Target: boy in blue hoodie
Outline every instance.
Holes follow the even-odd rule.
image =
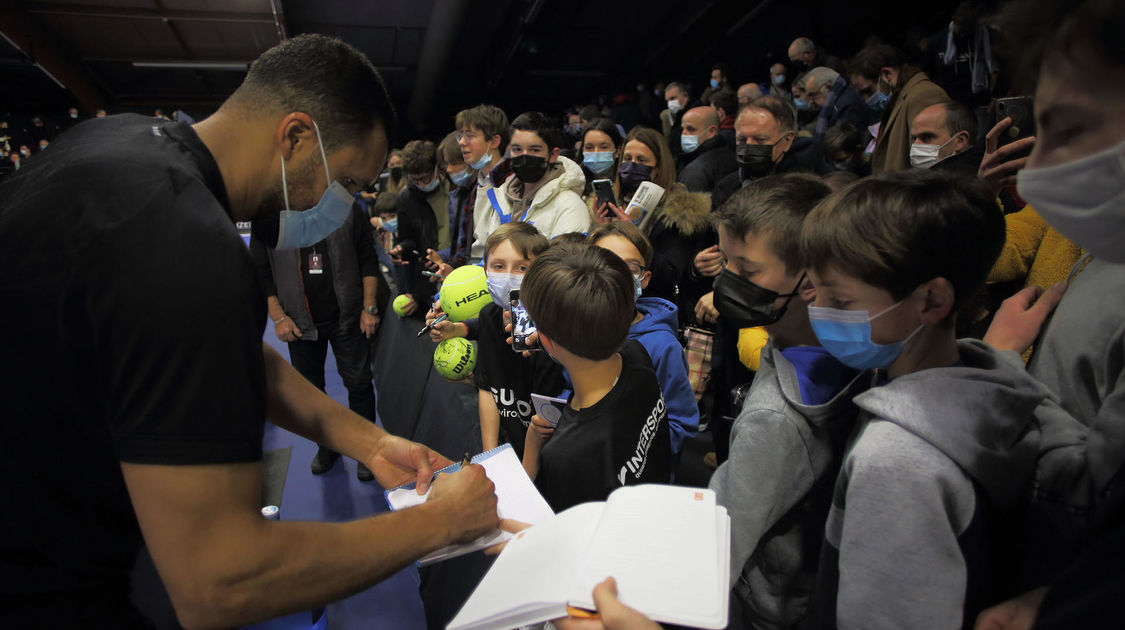
[[[815,575],[817,553],[831,500],[831,488],[857,414],[851,400],[871,380],[859,371],[846,367],[819,346],[808,321],[807,304],[815,297],[799,255],[800,232],[805,215],[831,192],[817,176],[789,174],[755,180],[735,194],[715,215],[720,249],[727,263],[715,282],[715,302],[721,317],[737,328],[764,327],[769,336],[753,384],[731,429],[729,457],[715,472],[709,484],[731,517],[731,582],[734,603],[729,628],[792,628],[805,618]]]
[[[1055,410],[1045,388],[990,347],[976,340],[956,340],[953,326],[958,308],[982,286],[1005,241],[1005,223],[991,196],[976,182],[918,169],[882,174],[853,184],[816,206],[803,224],[800,252],[816,291],[815,305],[809,308],[810,322],[822,346],[844,363],[858,370],[877,369],[877,385],[853,399],[862,414],[835,484],[810,614],[813,628],[971,628],[979,611],[1004,596],[1002,578],[1011,573],[1002,552],[1011,551],[1013,532],[1002,523],[1029,486],[1040,444],[1040,419]]]
[[[685,355],[677,335],[678,319],[676,305],[657,297],[641,298],[641,293],[651,278],[650,266],[653,254],[652,246],[637,227],[629,222],[615,221],[596,228],[589,236],[587,243],[611,251],[624,261],[632,274],[636,298],[635,315],[629,329],[628,338],[640,342],[651,358],[667,407],[671,443],[673,472],[679,460],[683,444],[698,433],[699,412],[689,380]]]

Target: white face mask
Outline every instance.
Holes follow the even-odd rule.
[[[1116,264],[1125,264],[1125,248],[1122,241],[1125,236],[1125,140],[1107,150],[1057,166],[1021,170],[1018,174],[1017,191],[1051,226],[1095,256]]]
[[[668,111],[673,115],[677,113],[682,110],[682,106],[678,99],[667,100]]]
[[[941,145],[931,144],[912,144],[910,148],[909,158],[911,167],[927,169],[939,162],[942,158],[939,157],[940,150],[954,140],[951,137],[950,140]]]

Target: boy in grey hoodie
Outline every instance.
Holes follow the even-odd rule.
[[[729,458],[714,474],[709,484],[731,517],[731,584],[736,605],[732,610],[730,628],[789,628],[805,618],[832,488],[857,413],[851,399],[870,382],[862,372],[843,365],[820,347],[808,322],[807,305],[815,296],[799,258],[799,239],[803,218],[831,191],[820,179],[811,176],[790,174],[756,180],[735,194],[716,215],[720,246],[727,263],[715,285],[715,302],[721,317],[740,327],[764,326],[771,339],[762,353],[761,365],[731,432]]]
[[[927,171],[913,170],[885,174],[856,183],[831,197],[809,214],[801,235],[801,253],[816,290],[816,305],[809,307],[811,325],[822,345],[841,361],[857,369],[878,369],[877,385],[854,399],[862,415],[836,482],[810,614],[813,628],[970,628],[978,612],[1004,595],[1005,547],[1015,543],[1002,522],[1029,485],[1040,443],[1036,413],[1054,411],[1044,387],[983,342],[955,340],[954,319],[959,306],[981,286],[1005,241],[1005,225],[991,198],[978,184]]]

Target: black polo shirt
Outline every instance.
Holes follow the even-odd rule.
[[[0,395],[4,408],[0,429],[0,583],[9,597],[2,613],[44,627],[132,627],[140,622],[127,601],[128,575],[142,541],[120,468],[120,462],[166,465],[219,464],[260,460],[266,398],[262,343],[266,303],[247,250],[234,227],[222,177],[212,156],[190,126],[130,114],[90,120],[73,128],[0,186],[0,326],[6,337]]]

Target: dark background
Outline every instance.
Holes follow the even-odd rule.
[[[402,120],[395,143],[419,136],[438,138],[451,129],[454,112],[481,102],[497,104],[512,116],[532,108],[559,115],[566,106],[651,95],[654,82],[689,81],[699,92],[706,84],[712,63],[727,63],[732,84],[767,81],[769,64],[787,60],[787,45],[803,34],[843,60],[856,53],[870,35],[906,48],[919,38],[946,28],[956,0],[851,2],[820,0],[724,0],[619,2],[602,0],[65,0],[5,0],[0,3],[0,116],[62,115],[73,105],[86,117],[102,106],[112,113],[131,111],[150,113],[159,106],[168,115],[180,108],[198,120],[213,111],[240,84],[247,63],[283,38],[310,31],[337,36],[363,50],[382,73]]]

